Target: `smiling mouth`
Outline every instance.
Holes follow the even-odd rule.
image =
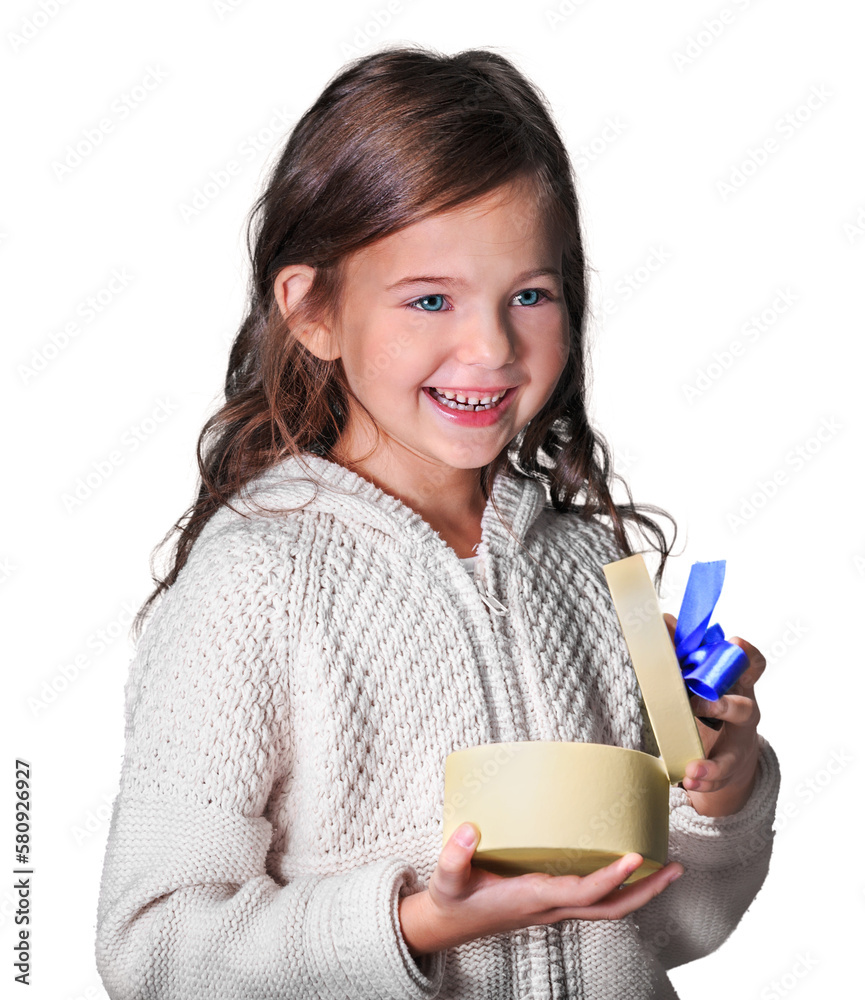
[[[424,389],[439,403],[452,409],[467,411],[480,411],[494,409],[506,395],[508,388],[502,389],[491,392],[454,391],[448,390],[441,391],[432,386],[425,386]]]

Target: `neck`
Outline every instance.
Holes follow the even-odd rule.
[[[403,502],[422,517],[463,557],[475,554],[473,549],[480,541],[480,525],[486,502],[480,483],[480,470],[454,468],[413,452],[396,442],[381,441],[376,448],[373,441],[361,443],[343,434],[331,453],[330,458],[371,482],[383,491]]]

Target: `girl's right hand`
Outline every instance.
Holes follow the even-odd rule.
[[[399,917],[404,938],[413,956],[442,951],[474,939],[538,924],[548,924],[564,919],[605,920],[621,918],[642,906],[658,895],[685,870],[676,861],[632,884],[619,888],[623,882],[642,862],[640,854],[632,853],[586,876],[534,873],[517,876],[499,876],[472,865],[471,861],[478,838],[477,828],[472,824],[462,824],[452,835],[443,848],[427,889],[402,898],[399,903]],[[456,836],[464,830],[472,831],[471,844],[462,845]]]

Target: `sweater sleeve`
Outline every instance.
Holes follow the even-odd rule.
[[[103,865],[97,916],[96,963],[111,1000],[274,1000],[304,997],[433,998],[441,988],[446,952],[413,959],[402,936],[398,915],[399,897],[423,889],[414,867],[401,857],[387,858],[331,875],[310,874],[281,884],[269,875],[266,863],[274,830],[265,813],[273,784],[286,765],[287,631],[274,594],[285,593],[293,555],[255,537],[255,530],[243,527],[200,536],[176,582],[163,597],[139,645],[127,679],[125,751]]]
[[[644,948],[666,970],[707,955],[716,950],[731,934],[762,886],[768,871],[774,836],[772,829],[780,783],[780,771],[776,754],[766,739],[758,734],[760,749],[756,782],[748,801],[738,813],[722,817],[703,817],[691,805],[685,790],[675,786],[670,789],[670,828],[668,860],[682,862],[684,874],[657,897],[633,913]]]
[[[644,948],[663,969],[670,969],[705,956],[718,949],[732,933],[763,884],[768,871],[774,836],[772,828],[780,785],[780,770],[776,754],[767,740],[758,733],[760,750],[756,782],[748,801],[738,813],[723,817],[704,817],[694,809],[685,790],[675,785],[670,790],[670,815],[668,861],[680,861],[685,873],[653,900],[632,914]],[[609,526],[596,520],[591,535],[602,563],[624,558]],[[644,703],[640,698],[642,750],[657,756],[659,752]],[[618,657],[632,672],[631,658],[618,624],[610,632]],[[614,622],[611,598],[608,609]]]

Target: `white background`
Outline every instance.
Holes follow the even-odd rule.
[[[865,243],[862,34],[855,3],[529,2],[516,5],[400,0],[383,30],[373,17],[387,1],[302,4],[266,0],[124,3],[105,0],[15,1],[2,11],[3,177],[0,235],[6,361],[2,368],[6,526],[0,549],[8,694],[2,769],[7,787],[0,914],[3,979],[12,984],[13,761],[17,755],[33,763],[34,969],[29,997],[62,1000],[104,997],[92,956],[99,877],[123,749],[123,687],[130,657],[129,616],[150,592],[150,552],[194,497],[196,436],[218,402],[229,346],[245,307],[244,222],[286,132],[346,60],[387,42],[414,41],[448,52],[490,46],[513,60],[546,93],[577,168],[593,281],[592,412],[637,500],[668,509],[680,527],[661,606],[676,613],[692,561],[727,559],[727,577],[715,620],[758,646],[771,660],[758,689],[765,733],[780,757],[783,774],[772,871],[732,938],[713,955],[671,973],[681,997],[839,996],[860,959],[864,881],[858,851],[862,817],[860,609],[865,595],[865,533],[862,526],[861,290]],[[65,173],[58,165],[107,116],[112,126],[92,152]],[[234,157],[243,167],[222,190],[207,185]],[[183,218],[197,190],[210,192],[200,213]],[[67,500],[87,476],[94,487],[80,503]]]

